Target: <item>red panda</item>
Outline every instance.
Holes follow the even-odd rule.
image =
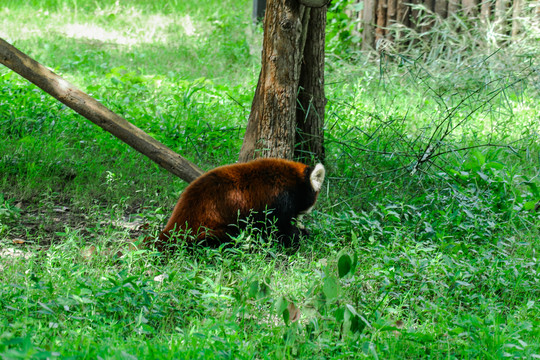
[[[264,221],[264,217],[269,212],[274,219],[279,238],[285,245],[289,246],[298,239],[302,231],[292,223],[294,218],[311,211],[319,194],[325,175],[325,167],[321,164],[311,167],[301,163],[280,159],[260,159],[249,162],[234,164],[215,168],[193,181],[182,193],[167,224],[154,245],[162,252],[177,238],[188,232],[196,236],[191,241],[203,241],[208,244],[219,244],[230,240],[229,236],[238,232],[239,221],[255,216],[255,220]],[[178,236],[173,235],[178,231]]]

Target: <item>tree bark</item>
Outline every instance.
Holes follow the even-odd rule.
[[[473,17],[477,15],[478,11],[478,1],[476,0],[462,0],[462,7],[464,15]]]
[[[301,19],[305,8],[295,0],[269,0],[267,5],[264,23],[264,34],[262,56],[262,66],[243,143],[238,160],[243,162],[262,157],[275,157],[289,159],[293,157],[296,123],[296,107],[297,93],[300,74],[302,24]]]
[[[397,0],[388,0],[387,16],[386,25],[386,26],[390,26],[396,22],[397,16]],[[393,41],[392,34],[390,31],[387,35],[387,37],[389,41]]]
[[[187,182],[191,182],[203,173],[198,167],[159,142],[138,128],[110,110],[93,98],[78,89],[53,72],[29,57],[2,39],[0,39],[0,62],[39,87],[78,113],[148,157],[159,165]]]
[[[419,18],[420,10],[413,7],[411,7],[410,10],[410,16],[409,20],[410,22],[410,26],[416,29],[419,28],[420,20]],[[400,0],[407,4],[406,6],[410,6],[408,4],[417,5],[421,4],[421,0]]]
[[[386,33],[386,29],[387,7],[387,0],[378,0],[376,16],[377,16],[377,26],[375,30],[376,39],[374,40],[376,41],[384,37]]]
[[[314,158],[321,162],[325,158],[323,129],[326,101],[324,89],[324,68],[325,30],[327,7],[309,9],[309,16],[304,15],[303,21],[307,29],[299,82],[298,103],[296,114],[297,127],[296,138],[295,157],[299,159],[310,160]]]
[[[327,6],[330,2],[332,0],[298,0],[300,4],[301,4],[307,7],[316,8],[321,8]]]
[[[404,0],[398,0],[397,5],[397,21],[406,27],[410,26],[410,8],[408,5],[409,2]]]
[[[489,20],[491,13],[491,9],[492,1],[490,0],[484,0],[481,5],[481,7],[480,16],[481,20],[485,21]]]
[[[423,25],[421,31],[425,32],[429,31],[432,27],[434,23],[434,19],[430,18],[429,19],[425,18],[423,21]],[[424,5],[429,12],[434,12],[435,8],[435,4],[436,0],[424,0]]]
[[[434,6],[434,12],[443,18],[446,18],[447,16],[447,9],[448,7],[447,0],[436,0]]]
[[[378,46],[377,41],[383,37],[391,41],[395,41],[392,36],[400,37],[400,31],[387,31],[388,27],[394,22],[399,23],[406,27],[425,33],[432,29],[435,22],[429,18],[420,17],[420,9],[414,9],[415,5],[423,5],[427,10],[432,11],[446,21],[454,21],[451,19],[456,13],[474,20],[478,19],[482,24],[488,21],[494,24],[495,33],[506,35],[511,35],[511,38],[516,38],[523,29],[520,16],[526,4],[530,5],[537,15],[540,15],[540,2],[536,1],[535,5],[531,5],[525,0],[363,0],[364,6],[360,16],[362,28],[362,50],[371,49]],[[501,37],[502,41],[510,41],[508,37]],[[414,44],[408,41],[409,46]],[[403,42],[407,44],[406,38]]]
[[[449,0],[448,3],[448,7],[447,14],[450,15],[456,13],[459,9],[459,4],[460,4],[459,0]]]
[[[513,1],[512,22],[512,28],[511,35],[513,39],[518,35],[521,29],[520,28],[520,20],[519,18],[521,14],[522,5],[522,0],[515,0]]]
[[[432,12],[434,11],[435,3],[438,0],[425,0],[425,2],[424,4],[427,9]]]
[[[363,15],[363,26],[362,49],[365,50],[370,49],[374,47],[374,25],[376,10],[376,4],[375,0],[365,0],[364,4]],[[398,17],[399,15],[399,8],[398,10]]]
[[[506,9],[507,11],[508,4],[508,0],[496,0],[495,5],[495,31],[500,34],[504,34],[507,28],[506,23],[507,25]]]

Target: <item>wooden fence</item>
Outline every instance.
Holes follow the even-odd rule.
[[[392,32],[388,27],[397,24],[422,31],[421,27],[426,27],[426,23],[420,24],[418,20],[420,11],[419,5],[423,6],[427,11],[437,15],[444,19],[455,14],[459,14],[472,20],[498,22],[502,24],[500,30],[515,36],[520,30],[519,18],[525,9],[529,14],[532,7],[534,16],[540,16],[540,1],[535,0],[407,0],[356,0],[357,4],[363,2],[363,9],[359,11],[348,10],[348,16],[359,19],[358,30],[362,29],[362,49],[377,48],[378,42],[382,39],[392,41]]]

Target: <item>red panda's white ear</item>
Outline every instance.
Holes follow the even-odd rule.
[[[310,182],[315,192],[319,192],[322,186],[325,176],[325,169],[323,165],[319,163],[315,166],[315,167],[310,175]]]

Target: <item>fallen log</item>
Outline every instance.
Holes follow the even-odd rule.
[[[84,117],[110,133],[136,150],[149,158],[165,169],[189,183],[201,175],[203,171],[194,164],[159,142],[134,125],[110,110],[95,99],[80,90],[47,68],[20,51],[0,37],[0,63],[17,73]]]

